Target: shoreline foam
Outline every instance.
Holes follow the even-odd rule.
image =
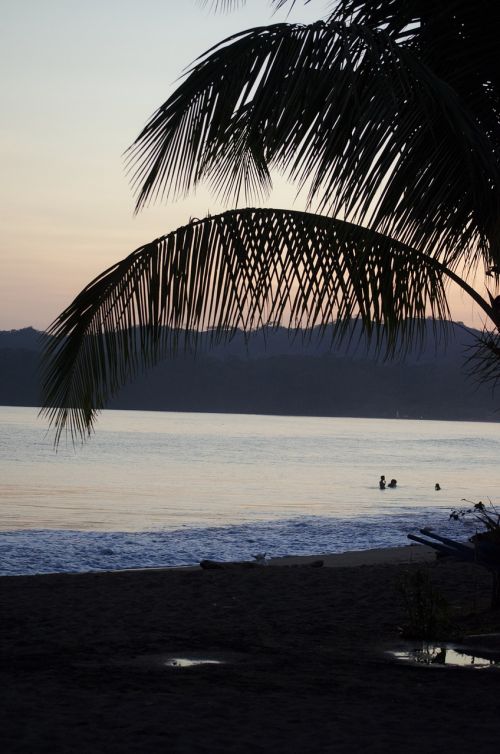
[[[260,564],[254,561],[209,561],[220,566],[222,570],[246,565],[258,568],[275,567],[291,567],[310,566],[321,561],[322,567],[331,568],[346,568],[376,565],[392,565],[430,562],[435,559],[436,553],[432,548],[421,545],[412,544],[398,547],[346,551],[341,553],[334,553],[303,555],[290,555],[266,559],[264,563]],[[184,566],[175,566],[119,569],[103,573],[137,572],[188,571],[203,570],[198,563]]]

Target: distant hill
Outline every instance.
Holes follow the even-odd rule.
[[[41,341],[43,333],[30,327],[19,329],[20,330],[0,331],[0,349],[22,349],[38,351],[41,347]]]
[[[354,325],[350,349],[332,346],[332,331],[329,327],[321,340],[315,332],[310,339],[300,332],[293,338],[283,329],[256,332],[247,340],[239,331],[230,343],[209,350],[207,334],[202,335],[197,356],[185,355],[167,360],[123,389],[110,404],[109,408],[157,410],[333,416],[425,418],[429,419],[500,420],[500,396],[493,396],[490,388],[476,385],[464,368],[467,352],[478,332],[453,323],[446,324],[447,342],[446,348],[437,340],[430,322],[421,348],[396,361],[378,360],[373,347],[368,348]],[[0,405],[39,405],[38,366],[41,334],[32,328],[0,332]]]

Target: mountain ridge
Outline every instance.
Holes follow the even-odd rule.
[[[148,410],[211,412],[388,418],[395,417],[460,420],[500,421],[500,414],[491,389],[484,385],[476,385],[464,367],[468,350],[480,333],[459,323],[444,323],[449,343],[444,351],[430,321],[422,347],[392,361],[385,360],[361,339],[354,324],[351,349],[331,344],[331,330],[327,329],[321,340],[315,332],[310,338],[300,331],[294,338],[283,328],[260,330],[246,337],[239,331],[229,343],[208,348],[208,333],[200,335],[200,349],[197,355],[187,352],[167,359],[123,388],[109,403],[109,408]],[[38,364],[43,334],[33,328],[0,332],[0,405],[39,405]]]

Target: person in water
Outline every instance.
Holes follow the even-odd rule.
[[[435,491],[440,491],[441,489],[440,485],[441,484],[437,483],[435,485]]]
[[[388,485],[389,488],[396,488],[397,486],[397,480],[395,479],[391,479],[390,483]]]
[[[381,475],[379,482],[379,487],[381,490],[385,489],[386,486],[385,477],[384,475]]]

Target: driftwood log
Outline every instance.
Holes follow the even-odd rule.
[[[480,566],[484,567],[492,574],[492,588],[491,605],[492,609],[500,609],[500,545],[496,542],[490,542],[484,538],[470,543],[458,542],[437,534],[426,528],[420,530],[420,535],[407,534],[410,540],[432,547],[442,557],[452,557],[458,560],[475,563]]]

